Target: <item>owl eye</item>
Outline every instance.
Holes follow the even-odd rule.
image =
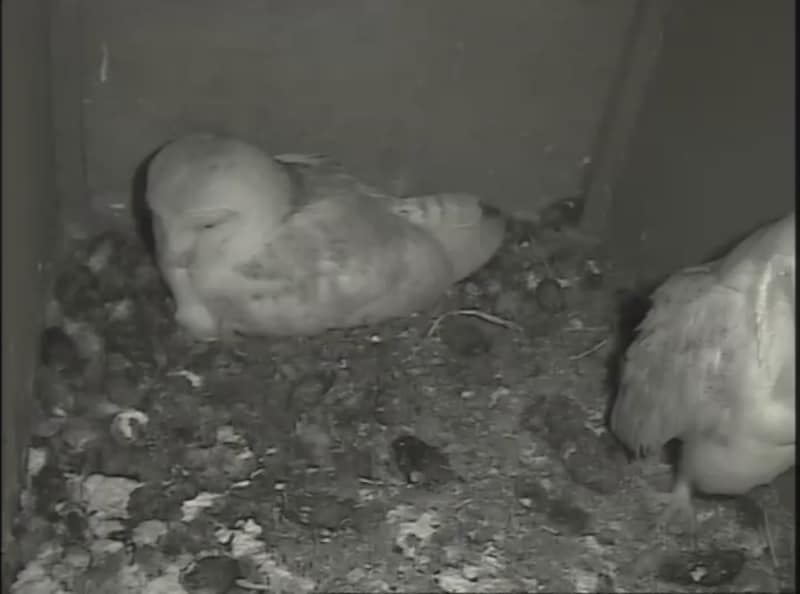
[[[190,219],[192,222],[193,228],[198,231],[205,231],[214,229],[231,219],[231,213],[226,210],[206,210],[204,211],[199,211],[190,214]]]

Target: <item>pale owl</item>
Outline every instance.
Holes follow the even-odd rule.
[[[291,155],[271,157],[255,146],[236,139],[209,135],[192,135],[170,142],[155,155],[148,169],[147,202],[152,213],[158,263],[176,303],[176,321],[195,338],[211,340],[237,333],[259,335],[303,335],[373,323],[414,312],[432,302],[452,285],[483,266],[502,244],[505,227],[502,216],[488,211],[474,195],[444,194],[406,198],[390,197],[359,182],[328,159],[319,156]]]
[[[626,352],[619,393],[611,415],[611,429],[634,452],[645,455],[656,452],[674,437],[683,441],[674,489],[660,524],[664,525],[678,514],[693,527],[692,491],[722,495],[738,495],[769,482],[795,464],[795,217],[793,213],[757,230],[724,257],[705,266],[687,269],[669,278],[652,296],[652,308],[639,328],[639,335]]]

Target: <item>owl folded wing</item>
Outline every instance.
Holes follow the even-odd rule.
[[[452,281],[453,275],[450,264],[441,246],[422,230],[387,211],[377,202],[367,197],[350,195],[336,200],[321,200],[308,205],[290,218],[275,237],[257,254],[237,267],[248,295],[255,322],[274,332],[276,326],[286,327],[286,332],[313,331],[322,327],[353,326],[412,312],[442,293]]]

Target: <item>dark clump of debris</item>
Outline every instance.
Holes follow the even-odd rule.
[[[454,288],[427,312],[374,327],[332,332],[313,338],[243,338],[233,345],[191,343],[173,323],[170,298],[146,250],[134,237],[110,232],[75,246],[58,280],[43,336],[33,441],[27,455],[28,480],[16,529],[19,571],[11,591],[16,594],[99,593],[389,592],[394,591],[497,592],[524,591],[692,591],[717,587],[730,591],[776,591],[787,585],[793,551],[793,521],[787,523],[768,488],[757,499],[765,521],[743,524],[725,502],[701,504],[699,550],[687,538],[654,534],[653,525],[662,496],[640,466],[627,463],[605,427],[607,354],[615,347],[615,280],[597,247],[578,233],[579,203],[552,207],[539,224],[514,223],[504,246],[489,266]]]

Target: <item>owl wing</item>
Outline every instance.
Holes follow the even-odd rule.
[[[297,181],[298,204],[305,206],[319,200],[342,200],[357,196],[362,199],[371,199],[387,215],[394,215],[411,224],[439,243],[445,252],[454,272],[453,282],[464,278],[486,263],[501,245],[505,234],[505,222],[500,213],[488,207],[476,196],[463,193],[442,193],[400,198],[392,196],[362,182],[346,172],[339,163],[323,155],[281,155],[275,158],[285,165]]]
[[[753,303],[757,329],[756,341],[759,360],[764,366],[775,365],[776,358],[772,350],[780,343],[782,334],[776,324],[794,326],[795,234],[795,216],[794,212],[757,230],[745,239],[720,261],[721,284],[749,294]]]
[[[436,239],[443,247],[454,270],[455,280],[461,280],[474,272],[485,264],[496,252],[502,244],[505,234],[505,219],[499,212],[486,205],[476,196],[462,193],[441,193],[393,200],[388,207],[395,214],[404,218]]]
[[[285,168],[292,179],[295,186],[296,207],[301,208],[314,201],[322,199],[335,199],[345,197],[360,196],[371,197],[377,199],[391,199],[389,195],[370,185],[366,184],[347,172],[339,162],[326,155],[320,154],[286,154],[275,155],[274,159]]]
[[[722,284],[746,294],[755,326],[753,359],[755,363],[749,400],[750,408],[746,409],[747,425],[759,439],[778,444],[794,443],[795,437],[795,235],[795,215],[793,211],[787,215],[756,230],[719,262],[719,273]]]
[[[674,438],[719,431],[730,416],[740,390],[736,383],[741,374],[743,353],[748,353],[755,334],[752,312],[747,312],[745,296],[720,285],[712,267],[702,267],[685,271],[672,277],[654,293],[650,311],[638,329],[639,334],[626,353],[619,390],[610,421],[613,432],[635,453],[649,455]]]
[[[648,454],[673,438],[703,436],[727,440],[731,431],[744,432],[763,443],[780,444],[795,442],[794,404],[795,396],[795,321],[794,317],[795,245],[794,212],[755,231],[717,262],[684,271],[672,277],[653,294],[651,309],[639,329],[639,334],[626,353],[619,391],[610,420],[613,432],[636,453]]]
[[[782,266],[772,264],[766,271],[767,280],[760,284],[756,311],[756,355],[759,372],[755,393],[769,396],[754,403],[751,424],[764,440],[783,445],[795,442],[796,361],[795,318],[795,284],[793,276],[788,274]]]
[[[295,333],[313,332],[328,328],[358,325],[412,312],[440,294],[454,281],[452,268],[441,246],[426,233],[386,210],[380,203],[362,194],[350,194],[326,199],[317,199],[295,213],[282,227],[279,232],[257,255],[236,268],[253,300],[255,314],[265,326],[274,326],[273,320],[282,319],[283,329],[271,327],[270,332]]]
[[[626,353],[618,396],[611,417],[611,429],[633,452],[648,455],[673,438],[689,439],[698,437],[726,441],[732,437],[731,432],[744,433],[766,444],[794,443],[794,298],[787,298],[787,282],[768,271],[752,276],[750,289],[745,292],[723,285],[713,265],[683,272],[670,279],[654,294],[652,308],[639,329],[639,335]]]

